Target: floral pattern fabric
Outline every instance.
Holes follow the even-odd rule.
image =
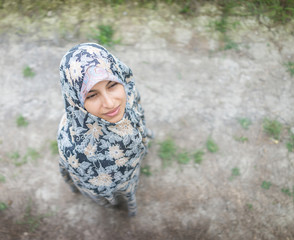
[[[141,106],[139,93],[136,89],[131,69],[110,53],[103,47],[94,43],[84,43],[74,47],[65,54],[61,61],[60,68],[60,79],[65,108],[65,113],[60,122],[58,133],[58,144],[60,156],[60,171],[66,182],[68,182],[73,191],[78,191],[91,198],[101,205],[110,204],[117,204],[117,198],[122,195],[127,201],[130,215],[136,215],[136,200],[135,195],[139,177],[141,160],[145,155],[147,150],[148,136],[144,118],[144,112]],[[84,92],[85,87],[83,83],[86,71],[91,67],[101,68],[101,72],[106,73],[104,80],[110,80],[117,79],[117,81],[123,84],[127,97],[127,101],[124,116],[118,123],[112,123],[88,113],[83,106]]]

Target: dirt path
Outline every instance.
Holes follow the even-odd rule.
[[[0,202],[6,204],[8,209],[0,211],[0,239],[155,239],[294,239],[293,225],[294,219],[293,197],[283,194],[280,190],[290,188],[290,195],[294,184],[294,155],[288,151],[285,145],[289,137],[288,128],[293,126],[294,113],[293,80],[283,64],[288,61],[294,61],[294,45],[293,24],[269,29],[258,24],[254,18],[238,19],[239,27],[228,33],[238,47],[225,51],[217,50],[223,46],[219,34],[208,29],[208,24],[219,18],[206,12],[213,6],[203,6],[198,17],[185,18],[170,8],[128,10],[107,8],[92,10],[83,19],[78,9],[72,9],[55,16],[50,13],[38,23],[22,16],[8,15],[0,21],[3,30],[0,39],[1,92],[0,99],[0,174],[6,179],[0,182]],[[142,175],[137,196],[138,202],[138,216],[130,220],[123,209],[104,209],[78,194],[72,194],[58,172],[58,156],[51,153],[50,142],[55,140],[57,126],[63,111],[63,104],[60,93],[58,69],[60,59],[67,50],[76,43],[87,41],[87,31],[98,23],[112,24],[116,30],[116,38],[121,37],[121,44],[114,47],[111,51],[132,68],[141,94],[148,125],[157,134],[149,154],[142,164],[151,166],[151,176]],[[179,147],[191,153],[202,148],[205,152],[202,164],[189,163],[185,165],[173,164],[165,169],[161,167],[162,161],[158,156],[159,143],[170,136]],[[278,119],[285,127],[280,141],[274,141],[262,131],[263,118]],[[213,154],[206,150],[205,144],[209,136],[218,144],[220,150]],[[37,73],[33,78],[24,78],[22,71],[27,64]],[[245,131],[238,122],[237,118],[250,118],[253,124]],[[16,120],[20,114],[29,121],[28,127],[17,127]],[[249,140],[243,143],[236,141],[236,137],[245,137]],[[238,168],[240,175],[232,176],[232,168]],[[16,166],[15,161],[21,161],[26,156],[27,162]],[[261,183],[265,181],[271,183],[269,189]],[[41,157],[34,157],[32,149],[39,153]]]

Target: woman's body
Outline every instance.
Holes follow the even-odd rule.
[[[132,77],[132,73],[130,69],[101,46],[93,43],[85,43],[72,48],[62,59],[60,66],[60,77],[66,112],[61,120],[58,133],[58,143],[60,155],[60,169],[63,177],[71,186],[74,192],[78,190],[102,205],[110,204],[117,205],[117,196],[123,196],[127,201],[130,215],[136,215],[136,201],[135,194],[138,182],[140,170],[140,162],[146,153],[148,139],[143,110],[140,104],[140,97]]]

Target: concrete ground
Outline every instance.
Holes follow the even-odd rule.
[[[220,18],[218,10],[214,5],[199,6],[197,17],[187,17],[177,13],[178,8],[161,5],[157,9],[97,6],[86,11],[77,6],[55,13],[49,12],[45,17],[38,19],[18,14],[6,14],[0,21],[1,30],[0,41],[0,81],[1,85],[0,104],[0,177],[0,203],[6,203],[0,213],[0,239],[88,239],[186,239],[294,239],[293,225],[294,221],[294,154],[287,151],[286,144],[290,137],[289,129],[293,126],[294,112],[293,79],[284,64],[290,61],[294,62],[294,22],[269,28],[262,24],[254,17],[230,17],[229,22],[238,24],[226,33],[235,44],[230,50],[222,50],[226,44],[219,33],[212,29],[211,25]],[[135,218],[128,218],[125,210],[112,208],[104,209],[79,194],[72,193],[59,174],[58,165],[58,155],[52,153],[50,145],[56,138],[57,127],[63,112],[63,105],[59,83],[59,63],[64,53],[77,43],[93,41],[90,36],[97,24],[110,24],[115,30],[115,38],[122,41],[109,50],[132,68],[146,113],[147,124],[154,132],[156,137],[151,145],[150,151],[141,165],[150,166],[151,176],[142,174],[137,194],[138,214]],[[171,137],[182,151],[193,153],[197,150],[204,150],[202,164],[195,164],[193,159],[187,164],[174,163],[164,169],[158,154],[160,142]],[[264,118],[281,122],[283,126],[280,140],[274,140],[263,131]],[[219,151],[213,154],[206,149],[206,141],[210,137],[218,144]],[[25,78],[22,71],[28,65],[36,72],[34,77]],[[17,127],[16,120],[21,114],[30,123],[25,127]],[[250,119],[252,123],[246,131],[237,121],[241,118]],[[236,141],[242,137],[249,139],[244,142]],[[235,168],[239,174],[231,171]]]

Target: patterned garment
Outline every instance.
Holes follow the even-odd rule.
[[[61,120],[58,132],[58,144],[60,156],[60,171],[66,182],[69,183],[73,191],[79,191],[103,206],[109,204],[113,205],[117,204],[117,199],[122,197],[127,200],[129,213],[131,216],[136,214],[136,199],[135,194],[138,183],[140,168],[140,163],[147,151],[147,147],[150,130],[145,127],[144,112],[140,104],[140,97],[139,93],[136,89],[131,69],[129,68],[100,45],[93,43],[84,43],[74,47],[65,54],[61,61],[60,68],[60,78],[65,107],[65,113]],[[103,76],[103,80],[117,81],[123,84],[127,97],[127,101],[124,116],[118,123],[112,123],[88,113],[83,106],[85,95],[95,83],[85,84],[85,72],[95,66],[101,68],[101,76]]]

